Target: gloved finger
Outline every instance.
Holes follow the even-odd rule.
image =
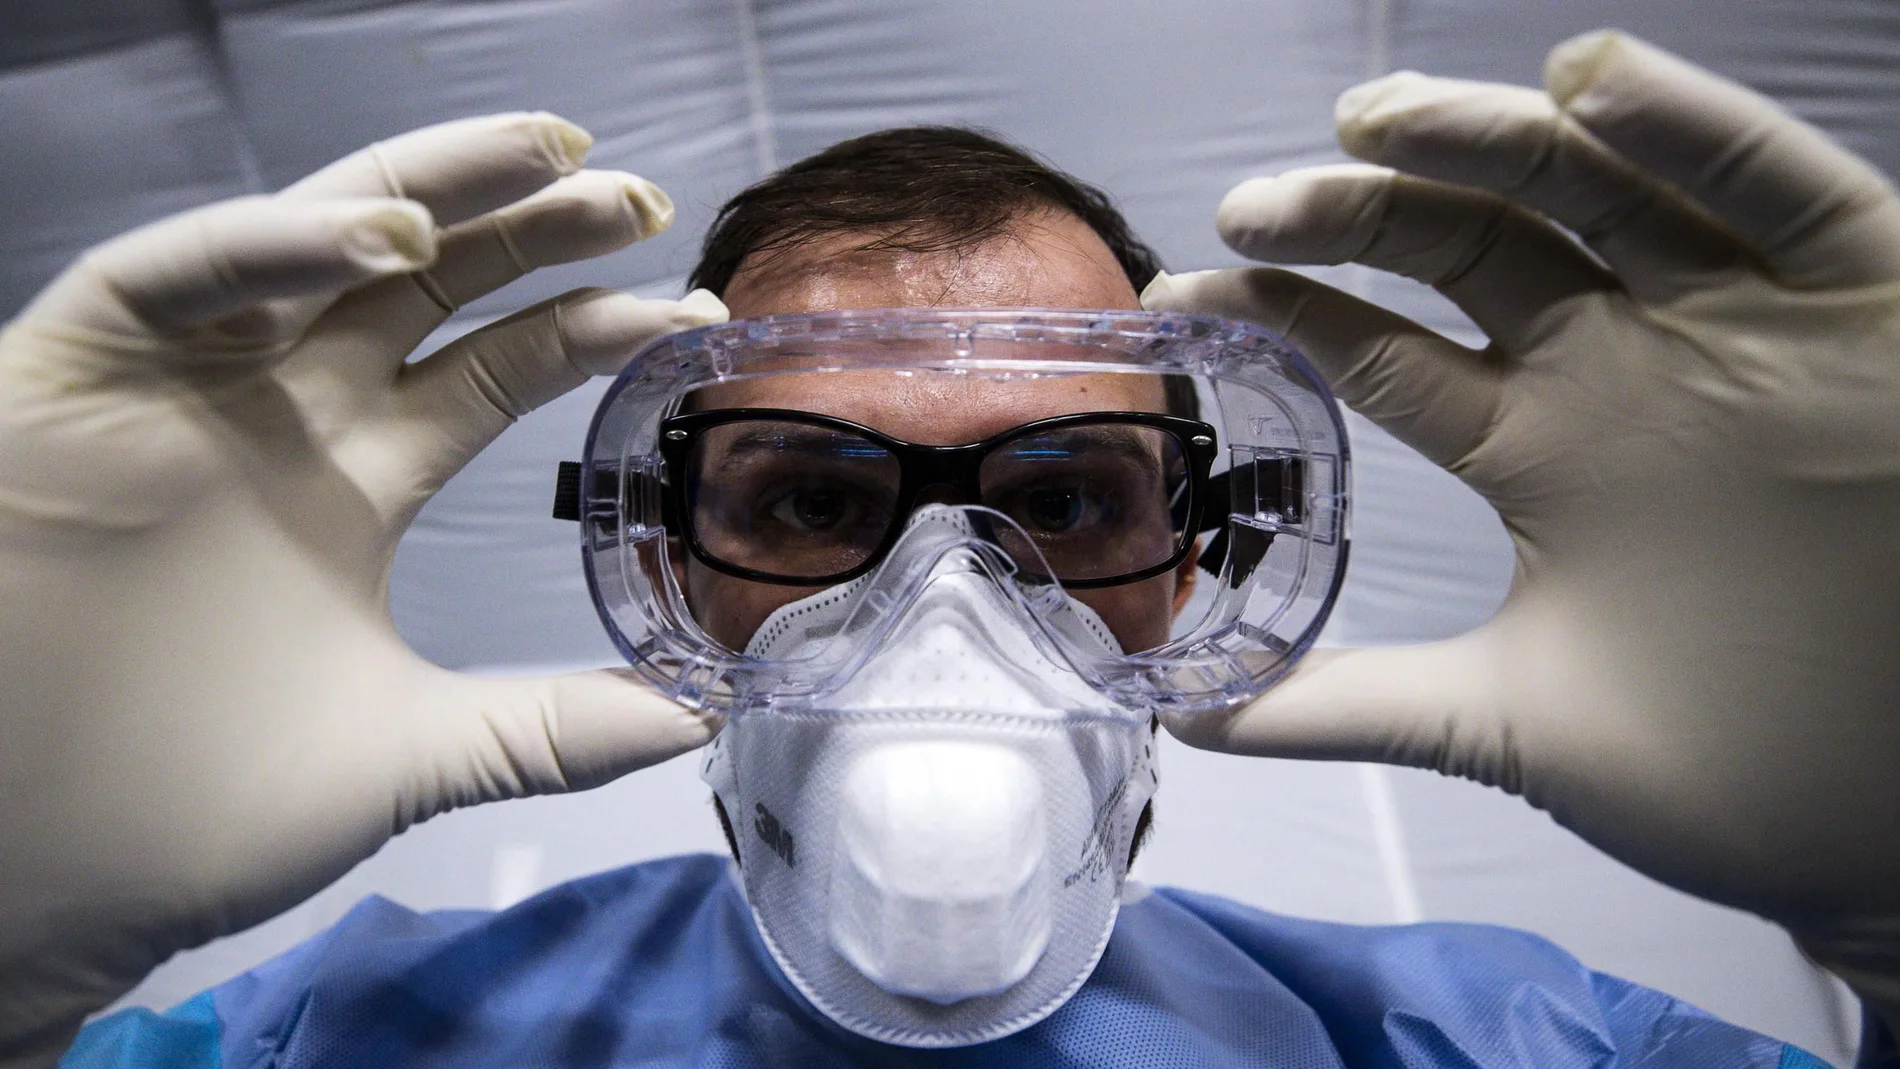
[[[394,196],[425,204],[441,226],[449,226],[514,202],[582,168],[593,137],[574,123],[545,112],[498,114],[443,123],[415,130],[364,148],[281,190],[280,197],[300,200],[363,196]]]
[[[1493,191],[1548,216],[1576,233],[1614,270],[1625,287],[1642,300],[1661,302],[1707,283],[1705,275],[1751,261],[1745,246],[1712,216],[1616,154],[1561,111],[1546,93],[1523,88],[1400,72],[1351,88],[1339,98],[1335,111],[1339,141],[1347,151],[1364,160],[1439,181]]]
[[[1440,465],[1460,474],[1464,460],[1483,440],[1495,422],[1502,399],[1503,368],[1499,364],[1400,315],[1295,273],[1269,267],[1159,275],[1142,293],[1142,305],[1150,310],[1197,312],[1254,322],[1286,338],[1311,361],[1341,400]]]
[[[436,251],[433,223],[426,209],[412,202],[382,198],[353,198],[293,203],[267,197],[249,197],[223,202],[159,221],[95,247],[42,293],[22,318],[123,337],[179,333],[201,327],[273,299],[334,292],[369,279],[417,269],[432,261]]]
[[[1431,769],[1522,794],[1517,738],[1501,716],[1492,693],[1485,634],[1481,631],[1440,643],[1407,647],[1313,651],[1279,684],[1254,702],[1230,711],[1197,714],[1161,713],[1162,724],[1179,739],[1198,748],[1245,755],[1308,759],[1371,761]]]
[[[442,236],[437,264],[431,273],[450,301],[457,307],[493,291],[538,268],[600,256],[665,231],[674,220],[674,205],[662,189],[637,175],[614,171],[583,171],[560,180],[518,202],[453,227]]]
[[[333,314],[333,321],[375,330],[384,343],[360,354],[376,371],[393,372],[413,348],[459,307],[538,268],[602,255],[666,230],[675,215],[672,202],[658,186],[633,174],[609,171],[583,171],[556,182],[517,202],[450,228],[439,235],[437,265],[424,275],[388,280],[347,297]]]
[[[716,714],[682,707],[640,684],[630,670],[605,670],[566,675],[516,679],[481,679],[454,675],[442,711],[414,736],[423,751],[415,756],[422,778],[416,820],[463,805],[525,796],[587,789],[702,746],[717,732],[721,722]]]
[[[1900,279],[1900,196],[1878,171],[1762,96],[1634,38],[1612,31],[1595,31],[1553,48],[1545,67],[1546,89],[1561,109],[1622,156],[1680,188],[1740,234],[1784,280],[1801,287],[1871,284]]]
[[[1435,287],[1459,305],[1495,342],[1515,352],[1537,339],[1554,306],[1573,297],[1615,288],[1615,279],[1551,223],[1493,194],[1404,175],[1385,168],[1356,163],[1298,169],[1276,177],[1251,179],[1228,192],[1217,212],[1217,229],[1224,241],[1242,255],[1263,261],[1312,264],[1359,263],[1404,275]]]
[[[325,328],[376,340],[344,351],[300,354],[283,368],[288,378],[336,383],[374,382],[381,389],[409,355],[459,305],[498,288],[536,268],[598,256],[665,230],[675,214],[671,200],[654,184],[625,172],[584,171],[560,180],[520,201],[439,233],[437,266],[425,276],[395,276],[348,294],[324,314]]]
[[[485,116],[428,126],[366,147],[285,188],[278,196],[293,199],[347,195],[387,194],[408,197],[428,206],[441,226],[449,227],[518,201],[553,182],[579,170],[592,143],[591,135],[576,125],[552,114],[523,112]],[[454,311],[458,304],[443,289],[430,270],[415,272],[388,288],[430,305],[404,317],[427,324],[417,341]],[[326,311],[328,301],[307,299],[289,311],[307,323]]]
[[[593,375],[617,373],[639,347],[662,335],[727,319],[725,306],[707,291],[696,291],[681,300],[643,299],[609,290],[582,290],[556,297],[459,339],[423,360],[403,367],[397,379],[397,404],[402,417],[392,429],[391,450],[405,457],[405,475],[390,489],[410,496],[407,500],[387,503],[398,509],[413,509],[518,417],[576,387]]]

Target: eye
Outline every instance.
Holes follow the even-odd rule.
[[[1024,518],[1035,527],[1044,531],[1057,532],[1069,530],[1081,520],[1085,504],[1082,494],[1075,487],[1051,487],[1033,490],[1024,495],[1023,506]]]
[[[770,508],[769,515],[778,522],[796,530],[813,532],[826,531],[836,527],[844,521],[850,509],[850,503],[846,494],[835,488],[805,487],[792,490],[779,498]]]

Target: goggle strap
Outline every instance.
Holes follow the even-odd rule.
[[[576,522],[580,521],[580,505],[582,474],[581,462],[563,461],[558,463],[552,519]]]
[[[581,521],[584,496],[589,496],[596,500],[615,500],[618,494],[617,473],[611,469],[602,467],[594,469],[594,485],[590,495],[583,495],[583,465],[579,462],[563,461],[558,463],[552,514],[552,519],[574,522]]]

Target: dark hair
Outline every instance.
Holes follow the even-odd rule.
[[[1076,215],[1103,239],[1138,294],[1162,268],[1156,253],[1133,235],[1126,220],[1103,192],[1056,169],[1015,146],[975,130],[945,126],[918,126],[885,130],[841,142],[769,176],[739,193],[723,206],[707,234],[688,285],[722,295],[741,263],[751,255],[783,255],[817,238],[842,233],[863,233],[865,251],[884,249],[926,253],[970,249],[1005,232],[1026,209],[1051,208]]]

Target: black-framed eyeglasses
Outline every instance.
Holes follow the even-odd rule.
[[[946,490],[962,503],[983,505],[1013,520],[978,532],[1014,558],[1028,580],[1058,579],[1067,588],[1103,587],[1141,580],[1176,568],[1191,550],[1209,494],[1208,472],[1217,452],[1215,430],[1201,421],[1147,412],[1097,412],[1053,417],[1021,425],[983,441],[948,447],[907,443],[848,420],[795,410],[739,408],[688,413],[662,421],[658,445],[667,470],[667,526],[699,561],[720,572],[759,582],[824,587],[852,580],[875,567],[901,536],[906,520],[927,490]],[[1038,556],[1053,574],[1042,576]]]

